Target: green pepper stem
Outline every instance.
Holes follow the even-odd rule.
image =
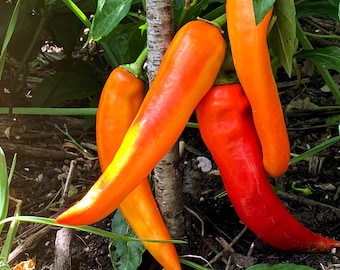
[[[220,28],[222,28],[222,26],[226,24],[226,13],[225,13],[221,15],[215,19],[210,22]]]
[[[143,78],[143,67],[145,60],[146,62],[148,52],[147,47],[145,47],[138,57],[134,63],[133,63],[122,65],[120,66],[122,67],[134,75],[139,78]]]

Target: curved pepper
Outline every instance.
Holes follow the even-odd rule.
[[[309,230],[296,220],[284,206],[278,198],[267,180],[262,161],[261,147],[253,121],[249,103],[240,84],[233,84],[213,87],[200,103],[196,110],[199,128],[202,138],[218,167],[228,196],[241,220],[256,235],[265,242],[281,250],[294,251],[323,251],[336,247],[340,247],[340,242],[332,239],[326,238]]]
[[[265,169],[270,176],[275,177],[279,176],[286,172],[290,159],[290,146],[286,128],[285,121],[275,80],[272,72],[269,52],[267,45],[267,35],[268,25],[271,18],[272,8],[266,15],[260,24],[256,25],[253,4],[253,0],[228,0],[226,4],[227,20],[227,26],[230,43],[235,69],[240,82],[250,102],[252,109],[255,126],[261,143],[263,154],[263,161]]]
[[[113,212],[129,193],[146,178],[152,169],[174,144],[184,129],[192,113],[199,102],[212,86],[224,59],[226,47],[226,42],[219,29],[206,21],[196,20],[185,24],[175,35],[164,56],[156,76],[135,118],[127,132],[113,160],[87,194],[76,204],[56,218],[56,222],[63,224],[90,224],[98,220],[98,215],[94,219],[90,214],[96,200],[96,210],[104,217]]]
[[[144,81],[140,79],[122,67],[117,67],[112,71],[105,84],[101,94],[96,119],[96,138],[99,160],[101,168],[103,172],[110,163],[119,147],[144,98],[145,85]],[[148,178],[145,178],[122,202],[119,206],[121,212],[132,229],[140,239],[161,240],[172,240],[160,213],[149,184]],[[170,243],[154,242],[142,242],[145,247],[150,253],[162,266],[165,270],[176,270],[181,269],[178,256],[174,244]],[[97,202],[94,202],[93,210],[90,214],[93,216],[99,215],[98,220],[101,220],[101,214],[95,208]]]

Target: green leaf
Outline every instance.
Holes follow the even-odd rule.
[[[7,262],[8,261],[4,259],[6,258],[1,258],[0,256],[0,269],[3,270],[9,270],[11,269]]]
[[[336,137],[331,138],[321,143],[307,151],[301,154],[296,156],[290,160],[290,165],[298,162],[302,160],[305,160],[318,153],[329,147],[334,144],[339,142],[340,140],[340,136],[336,136]]]
[[[131,241],[127,241],[111,240],[110,245],[114,246],[113,250],[110,250],[110,256],[112,264],[114,267],[114,269],[121,270],[136,270],[142,261],[142,256],[145,250],[141,242]],[[112,232],[117,234],[122,235],[129,237],[135,237],[135,235],[127,223],[119,210],[117,210],[112,220]]]
[[[0,148],[0,220],[2,220],[6,218],[7,217],[9,200],[9,186],[7,170],[7,165],[5,155],[1,147]],[[0,234],[2,230],[4,225],[2,223],[0,226]]]
[[[19,10],[21,4],[21,0],[18,0],[13,11],[11,18],[9,22],[2,46],[0,54],[0,81],[2,76],[7,50],[7,49],[9,42],[11,39],[14,32],[17,21]],[[2,24],[1,26],[3,27],[4,25]]]
[[[119,63],[129,63],[134,62],[140,53],[144,49],[146,42],[146,33],[141,33],[140,27],[144,23],[141,21],[137,21],[137,22],[125,24],[121,24],[114,29],[110,34],[110,35],[103,39],[103,40],[107,41],[112,51],[114,51],[118,59]]]
[[[294,0],[277,0],[275,7],[275,14],[277,17],[269,36],[269,42],[272,49],[274,53],[278,58],[280,63],[284,68],[289,77],[291,76],[292,68],[292,61],[295,50],[296,30],[295,14],[295,9]]]
[[[300,3],[296,5],[297,13],[297,17],[298,19],[303,18],[315,16],[313,17],[323,17],[330,18],[334,20],[339,20],[338,12],[339,8],[339,1],[337,0],[332,1],[322,0],[314,1],[316,0],[307,0],[303,1],[300,1]]]
[[[94,40],[99,41],[103,37],[107,36],[119,23],[129,12],[131,6],[132,0],[99,0],[97,8],[91,28],[91,35]]]
[[[53,107],[61,104],[66,101],[83,99],[94,95],[98,93],[102,87],[102,85],[98,80],[94,68],[90,65],[82,63],[77,63],[68,67],[64,65],[54,74],[45,78],[37,87],[33,92],[32,105],[34,107]]]
[[[340,47],[330,46],[330,47],[311,49],[313,50],[306,50],[299,53],[295,55],[298,57],[309,59],[316,63],[320,64],[324,69],[333,69],[339,72],[340,72]]]
[[[283,264],[277,264],[273,265],[267,264],[259,264],[248,267],[246,270],[314,270],[316,269],[308,266],[285,263],[281,263]]]
[[[180,262],[184,265],[186,265],[192,268],[192,269],[201,270],[211,270],[211,268],[207,268],[200,265],[191,261],[184,259],[180,259]]]
[[[255,14],[256,25],[260,23],[275,2],[275,0],[265,0],[267,1],[259,0],[253,0],[253,6]]]

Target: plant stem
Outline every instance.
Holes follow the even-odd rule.
[[[70,9],[80,20],[86,27],[91,28],[91,23],[86,16],[72,0],[63,0],[63,1],[67,7],[68,6]],[[109,59],[111,67],[117,67],[119,64],[119,62],[116,56],[112,51],[107,42],[103,41],[99,41],[99,42],[103,48]]]
[[[139,78],[144,79],[142,74],[144,62],[146,61],[147,57],[148,51],[147,47],[145,47],[138,57],[134,63],[123,65],[121,66],[123,67],[131,73],[135,75],[135,76]]]
[[[333,34],[331,35],[316,34],[308,32],[305,32],[305,35],[308,36],[316,38],[320,38],[333,39],[340,39],[340,36],[338,35]]]
[[[218,27],[221,28],[224,24],[225,26],[226,20],[226,15],[225,13],[221,15],[212,21],[210,22],[212,23]]]
[[[11,112],[12,114],[25,115],[96,115],[97,109],[98,108],[49,108],[29,107],[13,107]],[[9,114],[10,110],[9,108],[5,107],[0,107],[0,115],[3,114]]]
[[[334,81],[328,70],[324,68],[323,67],[322,65],[315,61],[314,63],[316,68],[330,89],[337,104],[340,104],[340,93],[338,87]],[[296,20],[296,30],[297,30],[296,34],[299,41],[306,51],[307,50],[312,50],[313,48],[312,44],[311,44],[301,26],[297,19]]]
[[[63,1],[67,7],[68,6],[71,11],[75,14],[86,27],[90,28],[91,26],[91,22],[89,21],[87,17],[79,8],[73,1],[69,0],[63,0]]]
[[[116,56],[112,51],[107,42],[101,41],[99,41],[99,42],[103,48],[105,52],[108,56],[110,63],[110,64],[113,68],[119,66],[119,62]]]
[[[146,21],[146,17],[144,15],[134,12],[129,12],[128,15],[132,17],[134,17],[138,19],[140,19],[144,21]]]

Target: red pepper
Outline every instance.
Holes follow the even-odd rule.
[[[270,176],[275,177],[279,176],[286,172],[290,159],[290,146],[285,121],[275,80],[272,71],[269,53],[267,43],[267,35],[268,25],[271,18],[272,8],[266,15],[260,24],[256,25],[253,4],[253,0],[228,0],[226,4],[228,34],[231,48],[233,61],[237,75],[251,105],[256,129],[261,143],[263,154],[263,161],[265,169]]]
[[[219,169],[228,196],[240,218],[249,229],[265,242],[281,250],[296,251],[323,251],[336,247],[340,247],[340,242],[312,232],[296,220],[283,205],[276,195],[272,187],[267,180],[263,164],[261,147],[253,121],[249,103],[240,84],[214,86],[196,108],[196,112],[201,135]]]
[[[96,135],[99,160],[103,172],[112,160],[124,137],[126,132],[138,111],[144,97],[145,86],[144,81],[140,79],[128,71],[123,67],[118,67],[113,70],[108,78],[102,91],[96,117]],[[148,178],[145,178],[122,202],[119,206],[121,212],[132,229],[139,238],[153,240],[172,240],[160,213],[149,184]],[[143,244],[150,253],[162,266],[165,270],[176,270],[181,269],[178,256],[175,247],[173,243],[157,242],[152,242],[144,241]],[[93,208],[89,213],[94,219],[95,215],[99,221],[103,215],[95,208],[98,202],[94,202]]]
[[[154,167],[174,144],[184,129],[192,113],[199,102],[212,86],[224,59],[226,47],[226,42],[219,29],[206,21],[196,20],[186,24],[178,31],[170,44],[164,56],[156,76],[135,118],[127,132],[113,160],[84,198],[55,219],[58,223],[71,225],[90,224],[98,221],[98,215],[94,218],[91,214],[94,206],[103,218],[114,211],[127,195],[143,181]]]

